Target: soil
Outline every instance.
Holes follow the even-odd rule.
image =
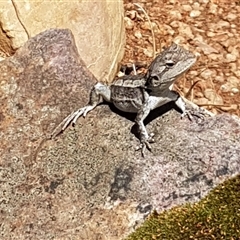
[[[176,43],[195,53],[198,58],[197,63],[182,77],[176,81],[175,88],[179,93],[198,105],[206,108],[214,113],[219,113],[226,112],[240,116],[240,9],[240,1],[218,0],[201,0],[197,1],[187,0],[140,0],[136,1],[132,0],[124,0],[126,33],[127,37],[126,42],[126,49],[123,64],[140,62],[149,65],[154,58],[165,46],[169,46],[172,42]]]

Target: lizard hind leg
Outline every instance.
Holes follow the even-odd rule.
[[[94,109],[96,106],[102,102],[103,102],[103,99],[107,101],[110,101],[110,90],[108,86],[100,83],[97,83],[91,90],[88,104],[84,107],[80,108],[69,115],[61,122],[53,132],[51,135],[52,137],[53,138],[63,131],[71,124],[74,126],[79,117],[83,116],[84,118],[87,114],[87,113]],[[61,127],[60,131],[57,130]]]
[[[87,105],[87,106],[80,108],[72,113],[65,119],[65,123],[62,128],[62,131],[64,131],[71,122],[73,126],[74,125],[75,125],[78,118],[81,116],[85,117],[87,113],[95,108],[95,106],[93,105]]]

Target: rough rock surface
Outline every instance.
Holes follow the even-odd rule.
[[[41,32],[47,29],[54,28],[67,28],[71,30],[75,36],[76,44],[82,58],[92,73],[99,79],[106,81],[112,81],[113,77],[116,73],[117,67],[117,63],[121,61],[124,52],[125,34],[125,30],[123,20],[123,4],[122,0],[109,1],[105,0],[99,1],[85,1],[75,0],[70,3],[67,1],[50,1],[46,0],[38,1],[33,1],[29,0],[23,1],[9,0],[11,1],[0,1],[0,56],[10,56],[15,50],[23,45],[29,37],[32,37]]]
[[[121,239],[136,227],[153,208],[160,211],[180,203],[195,201],[203,197],[215,186],[230,176],[240,172],[240,120],[229,115],[221,115],[198,122],[191,122],[187,119],[181,119],[179,113],[173,110],[156,119],[156,115],[166,112],[167,107],[159,109],[150,115],[147,128],[156,135],[152,153],[148,153],[144,160],[134,149],[139,143],[134,134],[133,116],[122,113],[117,114],[112,112],[113,107],[107,105],[99,106],[84,119],[80,119],[75,128],[70,128],[54,140],[48,139],[48,136],[59,122],[72,111],[86,104],[91,86],[97,81],[86,68],[77,51],[71,31],[54,29],[44,32],[29,40],[15,55],[0,62],[0,97],[1,105],[0,184],[1,188],[0,197],[0,229],[1,239],[105,239],[110,240]]]

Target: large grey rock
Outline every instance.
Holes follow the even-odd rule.
[[[113,77],[116,73],[117,69],[117,63],[121,61],[124,52],[125,36],[125,31],[123,19],[124,13],[123,4],[123,0],[106,1],[108,0],[94,1],[83,1],[79,0],[65,1],[50,1],[46,0],[38,1],[33,1],[29,0],[21,1],[11,0],[13,1],[0,1],[0,55],[10,56],[15,50],[23,45],[28,39],[45,30],[52,28],[67,28],[71,30],[75,36],[76,44],[82,58],[92,73],[101,81],[112,81]]]
[[[71,33],[67,30],[49,30],[31,39],[13,56],[0,63],[1,114],[0,179],[1,239],[12,239],[121,239],[134,229],[153,208],[160,211],[185,202],[196,201],[206,195],[212,188],[225,179],[239,172],[240,164],[240,122],[238,118],[227,115],[221,115],[207,119],[198,123],[180,118],[180,114],[173,110],[160,117],[154,118],[168,109],[165,107],[154,111],[148,119],[148,130],[154,132],[156,142],[152,144],[153,150],[143,159],[134,149],[139,143],[134,134],[133,115],[112,112],[110,107],[106,105],[100,106],[79,121],[75,128],[71,127],[65,132],[53,140],[47,138],[58,123],[70,112],[87,103],[90,88],[96,81],[79,56]]]

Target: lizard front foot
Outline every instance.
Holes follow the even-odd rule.
[[[151,151],[151,147],[150,143],[153,143],[154,141],[153,136],[155,135],[152,133],[151,132],[150,137],[146,138],[142,138],[141,141],[141,145],[135,149],[137,150],[135,151],[141,150],[141,153],[142,157],[145,157],[145,152],[147,148],[150,152]]]
[[[190,109],[185,111],[181,116],[182,118],[185,117],[189,117],[187,118],[191,121],[201,122],[204,121],[207,116],[211,116],[212,115],[205,110],[206,109],[198,108],[192,108]]]
[[[55,137],[66,129],[69,125],[70,124],[75,125],[78,118],[82,116],[85,117],[88,112],[92,110],[95,106],[87,105],[87,106],[80,108],[77,110],[68,115],[55,129],[51,135],[53,139]]]

